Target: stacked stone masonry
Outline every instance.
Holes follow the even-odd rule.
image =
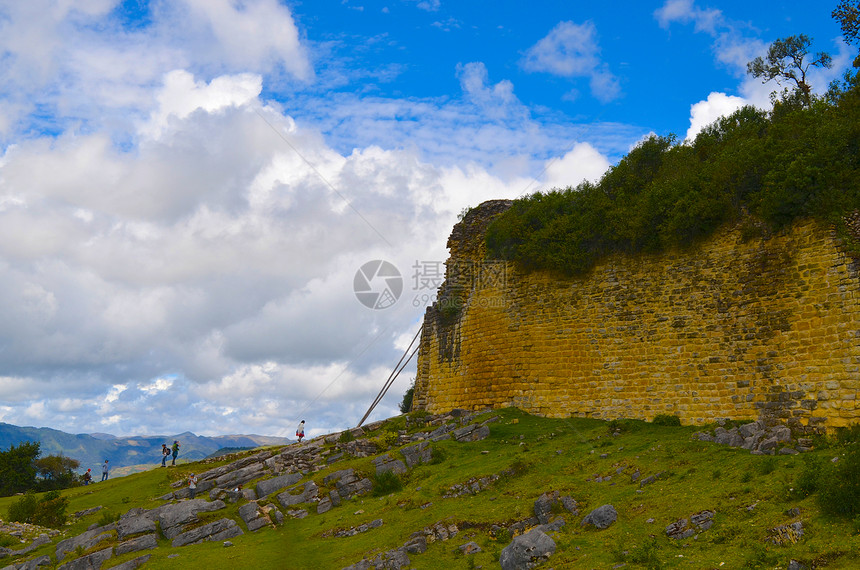
[[[475,409],[514,406],[541,416],[651,419],[658,414],[675,414],[685,423],[700,424],[722,418],[780,420],[798,428],[821,429],[854,424],[860,415],[857,393],[860,382],[860,282],[856,260],[845,253],[833,230],[808,220],[774,236],[744,240],[740,229],[728,227],[688,250],[636,256],[615,255],[601,262],[585,277],[567,278],[540,272],[525,274],[511,264],[486,260],[483,238],[487,223],[510,203],[495,201],[471,210],[455,228],[448,243],[447,279],[440,289],[437,303],[426,311],[419,355],[414,407],[435,413],[456,408]]]

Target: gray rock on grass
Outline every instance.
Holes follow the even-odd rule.
[[[500,565],[503,570],[519,570],[532,568],[542,563],[555,553],[556,547],[554,540],[540,530],[534,530],[514,538],[512,542],[502,550],[499,560]]]
[[[411,446],[408,446],[401,449],[401,453],[404,457],[407,467],[412,468],[418,464],[429,463],[432,459],[432,448],[427,441],[423,441]]]
[[[88,550],[96,546],[100,543],[110,540],[113,537],[107,531],[108,527],[99,527],[95,529],[86,531],[77,536],[66,539],[58,543],[55,550],[56,556],[58,562],[62,561],[68,553],[74,553],[79,547],[84,550]]]
[[[122,542],[115,547],[115,555],[119,556],[127,553],[156,548],[158,547],[157,539],[155,534],[146,534],[124,542]]]
[[[590,512],[581,522],[581,526],[592,525],[601,530],[608,528],[613,523],[617,520],[617,511],[613,506],[608,504],[599,507]]]
[[[236,522],[233,519],[226,518],[198,527],[178,535],[172,539],[171,546],[177,547],[209,541],[220,541],[235,537],[244,534]]]
[[[108,559],[112,557],[113,549],[109,547],[82,557],[76,559],[61,565],[57,567],[57,570],[91,570],[100,568]]]
[[[281,490],[296,484],[301,480],[302,476],[300,473],[289,473],[274,478],[261,481],[256,485],[256,496],[261,499],[266,497],[273,492]]]
[[[388,454],[384,454],[370,461],[376,466],[376,472],[377,476],[387,472],[392,472],[396,474],[403,474],[407,472],[407,468],[404,462],[393,458]]]

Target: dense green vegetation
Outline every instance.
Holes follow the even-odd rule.
[[[68,498],[61,496],[59,490],[53,490],[38,499],[33,491],[29,491],[9,507],[8,520],[38,525],[43,527],[60,528],[67,520]]]
[[[80,484],[80,479],[73,471],[79,467],[79,461],[60,455],[49,455],[41,458],[41,447],[39,442],[24,442],[18,445],[11,445],[7,451],[0,450],[0,496],[7,496],[27,491],[42,491],[66,488]]]
[[[576,187],[535,194],[519,199],[490,225],[486,237],[490,257],[513,260],[524,270],[547,270],[571,276],[587,272],[601,257],[614,252],[654,252],[690,245],[729,222],[742,222],[747,236],[780,230],[798,218],[812,218],[838,226],[846,236],[843,215],[860,208],[860,80],[856,72],[848,73],[841,83],[834,83],[824,97],[810,94],[805,72],[810,65],[828,66],[829,56],[817,54],[816,59],[803,64],[811,40],[802,35],[775,42],[774,60],[751,62],[750,72],[766,80],[777,77],[793,81],[795,88],[774,94],[774,108],[769,112],[747,106],[705,128],[693,141],[679,142],[673,135],[648,137],[608,171],[598,183],[584,182]]]

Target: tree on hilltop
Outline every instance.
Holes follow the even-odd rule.
[[[831,16],[839,22],[843,33],[843,37],[846,43],[856,45],[860,36],[860,0],[841,0],[837,8],[833,10]],[[860,67],[860,52],[853,62],[853,67]]]
[[[747,72],[754,77],[761,78],[763,83],[774,80],[780,85],[784,82],[790,82],[794,84],[794,91],[798,94],[803,105],[807,107],[811,104],[812,98],[811,87],[807,80],[807,73],[811,67],[831,68],[832,58],[827,52],[817,52],[812,60],[807,59],[812,40],[804,34],[795,36],[790,36],[784,39],[777,39],[769,47],[765,58],[757,57],[747,64]]]
[[[51,455],[37,459],[34,463],[39,475],[43,480],[39,486],[48,489],[56,489],[69,487],[75,484],[76,480],[76,476],[74,470],[80,467],[80,462],[74,459],[60,455]]]
[[[36,472],[35,462],[40,453],[40,442],[24,442],[16,446],[11,444],[8,450],[0,452],[0,496],[8,496],[34,488]]]

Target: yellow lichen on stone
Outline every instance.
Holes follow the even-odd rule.
[[[854,262],[841,251],[831,229],[807,221],[769,239],[743,241],[739,229],[727,228],[689,250],[631,257],[617,254],[603,261],[585,277],[564,278],[540,272],[524,274],[510,264],[484,260],[483,232],[489,219],[478,208],[469,214],[449,240],[449,267],[468,262],[474,273],[467,288],[455,291],[462,303],[459,313],[445,319],[436,306],[427,310],[421,341],[415,397],[416,406],[434,412],[450,409],[516,406],[526,411],[554,417],[652,418],[659,413],[677,414],[684,423],[703,423],[719,418],[756,419],[763,415],[782,419],[797,426],[845,426],[860,418],[856,397],[860,379],[860,282]],[[495,278],[483,280],[484,264],[491,265]]]

